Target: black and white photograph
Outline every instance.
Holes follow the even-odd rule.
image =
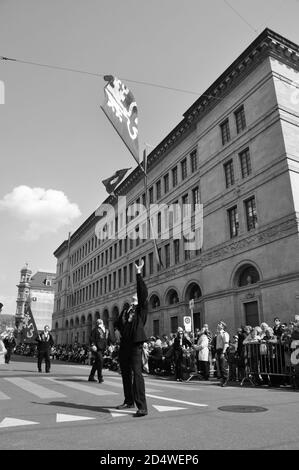
[[[80,453],[100,465],[138,468],[144,465],[197,465],[210,463],[214,452],[263,451],[263,458],[274,463],[274,450],[299,450],[299,66],[299,0],[114,0],[0,0],[0,384],[0,450],[12,455],[15,463],[24,464],[24,451],[64,452],[73,466]],[[214,456],[228,464],[229,454]]]

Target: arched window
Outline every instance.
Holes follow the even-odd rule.
[[[179,302],[179,298],[177,293],[175,289],[171,289],[168,293],[166,299],[166,301],[167,305],[171,305],[175,304]]]
[[[149,303],[151,309],[154,309],[160,307],[160,300],[158,296],[154,294],[154,295],[151,296]]]
[[[67,319],[65,323],[65,328],[68,329],[69,327],[69,322]]]
[[[112,317],[113,323],[116,321],[119,315],[119,310],[117,306],[115,306],[112,311]]]
[[[75,319],[75,326],[78,327],[79,325],[79,319],[77,316]]]
[[[58,327],[58,322],[56,322],[55,325],[55,330],[57,330],[59,326]]]
[[[86,321],[85,318],[84,314],[81,318],[81,325],[84,326]]]
[[[186,300],[188,301],[192,299],[196,301],[198,299],[202,296],[202,293],[200,288],[198,284],[194,282],[188,286],[186,293]]]
[[[244,266],[239,269],[237,273],[237,283],[238,287],[242,287],[254,284],[260,281],[260,277],[258,272],[256,268],[254,266],[250,265],[246,265],[244,268]]]
[[[73,328],[74,324],[74,322],[72,318],[70,321],[70,328]]]

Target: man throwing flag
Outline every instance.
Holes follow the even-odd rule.
[[[134,417],[141,417],[148,414],[146,400],[144,379],[142,373],[142,356],[143,344],[147,339],[144,328],[147,318],[148,307],[147,302],[148,293],[147,288],[142,278],[141,272],[144,264],[144,260],[140,265],[135,264],[137,272],[136,278],[137,280],[137,293],[133,295],[130,307],[123,309],[119,317],[114,326],[117,327],[121,335],[119,357],[124,393],[124,403],[116,408],[121,409],[134,408],[136,403],[137,411]]]

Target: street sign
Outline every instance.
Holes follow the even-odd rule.
[[[183,319],[184,323],[184,327],[185,331],[190,332],[192,331],[192,320],[191,316],[184,316]]]

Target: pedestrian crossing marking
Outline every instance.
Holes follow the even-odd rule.
[[[64,397],[66,396],[61,393],[51,390],[50,389],[43,386],[39,385],[32,381],[21,378],[15,377],[13,378],[4,378],[4,380],[8,381],[26,391],[38,397],[39,398],[66,398]]]
[[[56,422],[68,422],[75,421],[88,420],[92,420],[97,418],[92,417],[88,417],[75,415],[63,414],[57,413],[56,416]]]
[[[111,412],[111,416],[114,418],[115,417],[122,417],[127,415],[120,413]]]
[[[203,404],[186,401],[182,400],[165,397],[153,395],[146,393],[146,396],[153,398],[169,401],[180,403],[188,405],[196,406],[201,407],[205,407],[209,406],[207,404]]]
[[[145,378],[145,382],[146,390],[150,392],[152,390],[148,389],[147,384],[153,385],[158,387],[161,388],[167,388],[175,390],[178,389],[178,390],[191,391],[197,391],[200,389],[197,385],[196,387],[189,386],[189,384],[184,387],[185,384],[181,383],[182,384],[178,385],[175,383],[168,383],[159,380],[159,383],[157,384],[158,379],[156,380],[151,380],[146,377]],[[109,377],[109,379],[111,378],[112,379],[119,380],[122,378],[116,377]]]
[[[0,400],[4,400],[9,399],[11,398],[4,393],[0,391]]]
[[[91,385],[86,385],[70,381],[63,380],[59,380],[61,379],[57,377],[45,377],[42,379],[46,380],[51,381],[64,386],[77,390],[98,396],[111,395],[118,395],[118,393],[112,391],[104,390],[101,385],[97,384],[99,388],[96,388]]]
[[[13,418],[4,418],[2,422],[0,424],[0,428],[10,427],[28,425],[39,424],[41,423],[30,421]]]
[[[163,406],[161,405],[151,405],[160,412],[171,411],[184,410],[188,408],[180,407]]]
[[[117,410],[108,408],[109,412],[112,413],[116,413],[114,412],[122,414],[125,413],[123,414],[129,413],[127,414],[132,414],[136,413],[136,410],[132,410],[124,409],[120,410],[116,409]]]

